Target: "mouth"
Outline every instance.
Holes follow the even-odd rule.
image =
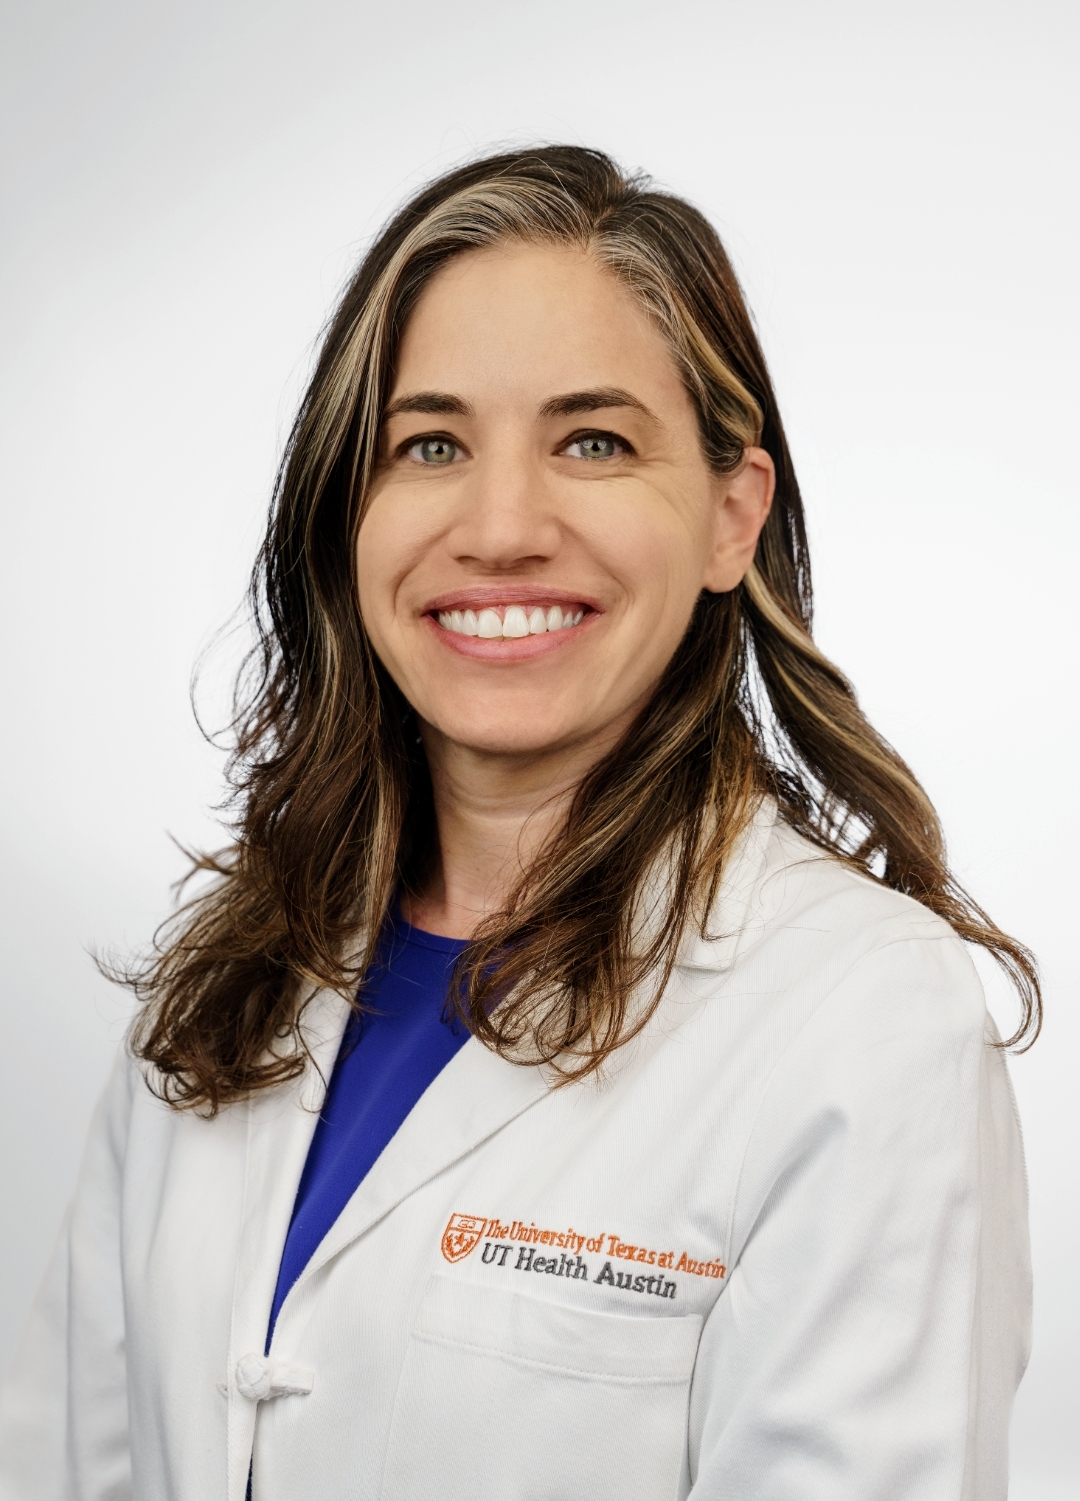
[[[495,591],[489,587],[440,597],[430,603],[423,613],[429,627],[443,644],[466,656],[493,661],[511,661],[538,656],[570,643],[604,612],[591,601],[563,593],[544,592],[533,585]]]
[[[548,605],[511,603],[499,606],[486,606],[476,610],[470,608],[431,612],[441,628],[458,635],[486,640],[519,639],[579,627],[589,608],[583,605]]]

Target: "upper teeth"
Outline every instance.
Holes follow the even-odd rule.
[[[476,613],[470,609],[439,612],[438,619],[441,627],[457,633],[489,639],[504,638],[518,638],[576,626],[583,619],[584,609],[562,608],[555,604],[546,609],[539,606],[528,608],[515,604],[497,608],[485,608]]]

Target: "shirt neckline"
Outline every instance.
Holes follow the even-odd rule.
[[[467,947],[469,940],[437,935],[412,925],[405,920],[401,913],[399,904],[395,902],[391,917],[391,924],[395,935],[402,943],[418,946],[444,954],[457,956]]]

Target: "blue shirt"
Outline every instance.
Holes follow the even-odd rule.
[[[305,1164],[282,1257],[267,1336],[267,1349],[281,1305],[287,1294],[357,1188],[428,1086],[471,1035],[459,1020],[446,1020],[446,997],[453,964],[466,945],[465,941],[436,936],[414,928],[398,916],[389,922],[365,985],[364,1002],[372,1010],[352,1017],[347,1026]]]

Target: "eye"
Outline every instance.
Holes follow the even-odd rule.
[[[614,458],[629,452],[629,446],[613,434],[600,432],[590,432],[575,437],[561,452],[566,456],[591,460],[605,460]]]
[[[446,465],[452,463],[459,455],[460,451],[457,445],[449,438],[438,436],[430,436],[415,441],[408,449],[408,457],[417,462],[427,465]]]

